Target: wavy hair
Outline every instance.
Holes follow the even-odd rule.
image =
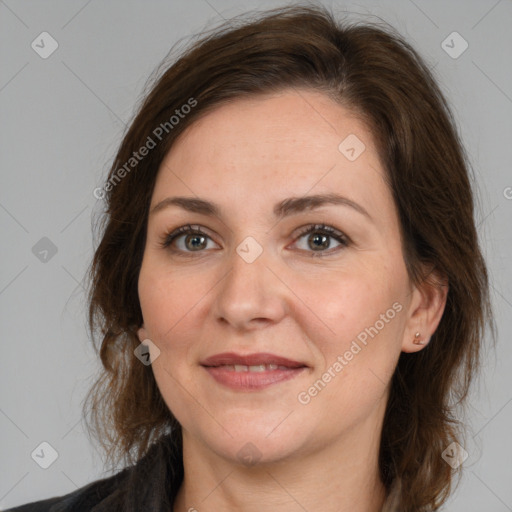
[[[493,326],[486,266],[479,247],[474,217],[475,198],[468,161],[449,107],[427,64],[403,38],[386,24],[339,21],[329,8],[310,5],[293,5],[237,17],[195,38],[172,63],[163,62],[139,104],[138,110],[124,135],[104,186],[105,207],[99,226],[99,242],[89,269],[89,330],[103,367],[84,404],[88,432],[97,438],[111,464],[137,461],[163,433],[172,432],[177,445],[181,445],[181,427],[162,399],[150,366],[143,365],[134,355],[142,319],[138,293],[138,279],[145,243],[149,205],[160,163],[181,133],[198,119],[224,103],[249,96],[276,92],[291,88],[308,88],[325,93],[333,100],[359,114],[373,133],[399,215],[403,252],[409,277],[415,285],[427,280],[432,287],[440,285],[421,269],[434,269],[450,283],[443,317],[427,348],[415,353],[402,353],[393,376],[382,431],[379,460],[381,478],[388,490],[387,510],[420,511],[436,510],[450,496],[456,471],[440,455],[453,440],[462,443],[464,428],[454,412],[466,402],[470,385],[479,367],[481,349],[487,325]],[[151,140],[155,145],[140,159],[133,156]]]

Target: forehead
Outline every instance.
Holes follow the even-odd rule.
[[[234,200],[244,197],[245,202],[289,196],[336,191],[353,195],[354,200],[365,202],[376,201],[376,196],[389,194],[371,132],[354,113],[318,91],[292,89],[269,95],[237,99],[214,110],[192,124],[175,143],[161,164],[157,178],[152,204],[169,194],[206,195],[220,203],[227,199]]]

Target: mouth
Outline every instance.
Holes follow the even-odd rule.
[[[263,353],[247,355],[241,355],[233,353],[222,353],[208,358],[200,363],[219,384],[235,390],[244,391],[258,390],[266,388],[272,385],[293,379],[306,370],[308,366],[304,363],[268,353]]]

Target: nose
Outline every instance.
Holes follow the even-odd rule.
[[[288,290],[285,284],[277,277],[278,273],[275,262],[268,256],[265,250],[253,261],[247,259],[234,250],[230,258],[228,271],[226,275],[215,289],[217,294],[212,305],[213,313],[219,322],[229,325],[236,330],[252,330],[279,322],[286,314],[287,294]]]

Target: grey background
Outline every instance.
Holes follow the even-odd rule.
[[[126,124],[131,118],[147,78],[176,41],[249,9],[275,7],[283,3],[274,1],[194,0],[178,1],[0,1],[0,163],[1,167],[0,220],[2,230],[0,286],[2,349],[0,360],[0,509],[69,492],[105,475],[101,457],[90,445],[81,422],[81,402],[98,367],[86,333],[83,276],[93,252],[91,214],[102,206],[93,194],[108,169]],[[468,453],[464,480],[446,508],[451,511],[512,511],[512,388],[511,384],[512,250],[510,223],[512,216],[512,73],[510,56],[512,48],[512,2],[508,0],[455,1],[389,0],[360,2],[324,2],[357,17],[378,16],[392,24],[418,49],[432,67],[453,108],[474,167],[480,192],[477,213],[479,232],[490,269],[498,335],[497,351],[486,350],[483,377],[474,389],[468,419],[471,430],[464,447]],[[30,46],[43,30],[49,32],[60,47],[44,60]],[[58,452],[58,457],[48,469],[42,469],[30,455],[45,440]],[[440,45],[455,30],[470,44],[467,50],[455,60]],[[46,263],[34,254],[45,236],[58,248],[56,254],[48,253]]]

